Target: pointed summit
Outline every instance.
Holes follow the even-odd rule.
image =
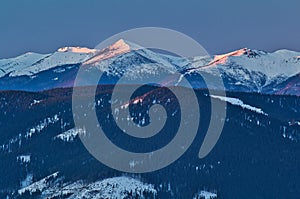
[[[130,45],[129,45],[122,39],[119,40],[106,48],[110,49],[109,50],[113,51],[124,52],[124,53],[129,52],[131,48],[130,49]]]
[[[127,53],[133,50],[136,50],[141,48],[143,48],[139,46],[130,42],[120,39],[111,45],[101,50],[93,57],[85,62],[84,64],[96,64],[102,60],[105,60],[119,55]]]
[[[138,45],[123,39],[120,39],[108,47],[109,49],[114,50],[123,50],[127,52],[133,50],[137,50],[142,48],[144,48]]]

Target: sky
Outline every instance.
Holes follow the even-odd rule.
[[[0,58],[14,57],[27,52],[48,53],[53,52],[62,46],[82,46],[92,48],[102,41],[117,33],[133,28],[152,26],[168,28],[176,30],[186,34],[196,40],[211,54],[221,54],[245,47],[272,52],[279,49],[288,49],[300,52],[300,0],[250,0],[246,1],[236,0],[147,0],[48,0],[0,0]]]

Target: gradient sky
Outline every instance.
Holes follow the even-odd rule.
[[[169,28],[185,33],[195,39],[206,48],[210,54],[218,54],[245,47],[269,51],[273,51],[282,48],[300,51],[300,0],[251,0],[247,1],[235,0],[192,0],[188,1],[164,0],[86,0],[79,1],[75,0],[1,0],[0,5],[0,58],[13,57],[29,51],[44,53],[52,52],[63,46],[84,46],[92,48],[105,39],[119,32],[132,28],[148,26],[155,26]]]

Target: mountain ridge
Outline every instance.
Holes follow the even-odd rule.
[[[300,53],[284,49],[273,52],[268,52],[246,48],[242,48],[225,54],[204,57],[182,58],[155,52],[124,40],[120,39],[111,45],[103,49],[92,49],[84,47],[63,47],[52,53],[48,54],[26,53],[15,58],[4,59],[0,59],[0,89],[3,90],[15,89],[20,90],[42,90],[60,87],[71,86],[76,76],[79,65],[84,65],[88,68],[95,67],[105,73],[108,79],[112,79],[119,78],[123,75],[129,74],[129,78],[141,78],[145,75],[152,74],[159,74],[161,70],[166,71],[171,74],[176,70],[183,74],[191,83],[193,87],[202,88],[206,84],[202,82],[201,77],[203,73],[208,74],[210,77],[217,78],[221,75],[223,79],[226,90],[233,91],[258,92],[273,94],[300,95],[300,76]],[[214,89],[223,89],[218,85],[213,85]],[[36,89],[32,82],[37,85],[40,84]],[[22,84],[20,85],[11,85],[13,84]],[[37,77],[41,77],[39,81]]]

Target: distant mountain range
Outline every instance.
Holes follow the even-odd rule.
[[[201,77],[201,73],[211,77],[222,76],[226,91],[247,92],[254,92],[271,94],[300,95],[300,53],[287,50],[281,50],[271,53],[257,50],[253,50],[245,48],[222,55],[208,56],[202,57],[184,58],[158,53],[138,46],[124,40],[120,40],[103,50],[78,47],[66,47],[58,49],[56,52],[48,54],[27,53],[15,58],[3,59],[0,60],[0,90],[15,90],[38,91],[55,88],[68,87],[72,87],[78,70],[81,65],[85,65],[87,70],[93,72],[92,67],[96,67],[102,71],[104,75],[101,83],[108,84],[112,83],[123,75],[127,71],[131,71],[125,74],[130,78],[139,78],[145,75],[160,73],[162,69],[163,71],[172,74],[174,68],[185,76],[190,82],[194,88],[205,88],[206,84]],[[222,89],[221,85],[211,85],[214,90]],[[175,83],[181,79],[174,79],[171,83]],[[89,84],[88,78],[85,83]]]

